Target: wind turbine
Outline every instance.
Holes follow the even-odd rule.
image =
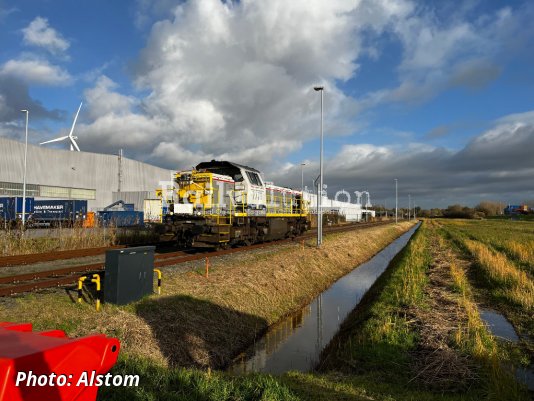
[[[49,143],[62,141],[68,139],[70,140],[70,151],[74,151],[75,148],[78,152],[80,152],[80,148],[76,142],[77,136],[73,136],[73,134],[75,126],[80,110],[82,106],[83,102],[81,102],[74,119],[73,122],[69,135],[61,137],[41,143],[39,144],[41,145]]]

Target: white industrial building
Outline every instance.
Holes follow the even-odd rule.
[[[334,212],[344,215],[347,221],[361,221],[367,218],[375,217],[375,211],[367,208],[371,206],[368,200],[365,204],[360,203],[361,198],[357,196],[357,203],[329,199],[327,196],[322,196],[321,202],[323,213]],[[309,204],[311,211],[317,210],[317,195],[306,191],[304,191],[303,199],[310,203]]]
[[[88,200],[88,211],[100,210],[119,199],[135,205],[136,210],[143,210],[145,199],[152,199],[156,197],[155,190],[161,186],[161,182],[172,182],[175,171],[165,169],[116,155],[72,151],[56,149],[28,144],[26,179],[26,196],[38,199],[71,199]],[[0,137],[0,196],[23,196],[24,143]],[[335,211],[346,216],[347,221],[359,221],[367,217],[374,217],[375,211],[365,209],[359,201],[359,197],[355,203],[332,200],[323,195],[322,204],[325,212]],[[308,201],[312,210],[316,209],[317,195],[304,191],[304,199]]]
[[[134,203],[137,210],[143,210],[143,199],[155,197],[155,191],[160,185],[160,181],[173,181],[174,171],[165,169],[116,155],[61,150],[28,144],[26,178],[26,196],[38,199],[79,199],[88,200],[88,210],[93,211],[100,210],[120,198],[128,203]],[[0,196],[22,196],[23,188],[24,156],[24,143],[0,137]]]

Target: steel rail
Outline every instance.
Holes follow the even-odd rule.
[[[118,245],[119,246],[89,248],[73,250],[58,251],[35,254],[17,255],[0,257],[0,267],[23,265],[44,262],[59,260],[65,260],[89,256],[96,256],[100,255],[106,251],[112,249],[119,249],[127,247],[123,245]]]
[[[97,263],[45,271],[28,273],[10,276],[0,277],[0,285],[15,284],[5,287],[0,287],[0,297],[12,295],[23,292],[33,291],[41,289],[73,284],[79,277],[78,273],[102,271],[105,267],[105,263]],[[187,254],[186,252],[180,251],[156,255],[155,260],[154,267],[163,267],[191,261],[201,260],[206,258],[207,256],[212,257],[222,256],[239,252],[251,251],[257,249],[280,245],[314,237],[313,230],[312,232],[301,235],[297,237],[241,247],[215,251],[210,251],[193,254]],[[342,226],[325,228],[325,232],[331,234],[341,232],[351,231],[380,225],[391,224],[391,221],[354,224]],[[38,281],[38,279],[48,279]]]

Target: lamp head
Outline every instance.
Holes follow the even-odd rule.
[[[314,87],[315,92],[316,91],[320,91],[324,90],[324,87],[322,86],[318,86]]]

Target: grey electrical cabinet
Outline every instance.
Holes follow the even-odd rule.
[[[138,300],[144,296],[153,293],[154,246],[145,246],[120,249],[107,251],[105,261],[104,300],[106,302],[122,305]]]

